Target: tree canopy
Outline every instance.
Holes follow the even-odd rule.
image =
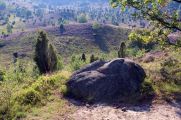
[[[0,0],[0,10],[4,10],[6,8],[6,4],[2,1]]]
[[[179,7],[181,4],[181,0],[111,0],[111,5],[114,7],[121,7],[123,10],[127,8],[131,8],[131,7],[137,10],[138,10],[139,15],[145,18],[150,20],[155,21],[159,24],[165,27],[166,28],[177,30],[181,31],[181,11],[179,8]],[[175,4],[175,5],[170,8],[170,4]],[[177,7],[175,6],[176,4],[177,6]]]

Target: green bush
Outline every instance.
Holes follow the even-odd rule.
[[[42,99],[42,95],[37,91],[30,87],[30,88],[23,90],[19,93],[17,95],[15,99],[22,105],[34,105],[41,104]]]
[[[86,63],[79,58],[80,57],[72,56],[71,59],[70,63],[71,69],[72,71],[79,70],[82,66],[86,64]]]
[[[30,61],[18,59],[16,63],[15,64],[11,64],[9,67],[9,69],[7,69],[5,74],[4,79],[9,81],[13,81],[16,82],[14,81],[21,83],[29,83],[33,81],[33,80],[38,78],[39,74],[39,72],[35,64],[36,63],[34,63]]]
[[[95,30],[100,29],[101,25],[97,22],[94,22],[92,26],[93,30]]]
[[[12,106],[11,111],[11,115],[10,113],[11,117],[12,118],[16,120],[21,118],[25,118],[26,116],[26,110],[28,107],[23,106],[17,103],[14,103]]]
[[[62,95],[66,95],[68,91],[67,86],[66,85],[62,85],[60,88],[60,92],[64,94]]]
[[[131,48],[127,49],[126,53],[127,52],[126,54],[131,57],[141,57],[145,54],[145,50],[144,49],[140,50],[139,48],[135,47],[136,48]]]
[[[155,93],[155,92],[152,85],[153,85],[153,84],[151,80],[147,78],[142,84],[141,87],[141,92],[142,96],[148,96],[156,94]]]
[[[93,53],[90,57],[90,63],[97,61],[99,58],[94,56]]]
[[[87,16],[84,14],[82,14],[77,17],[79,18],[77,18],[79,23],[87,23],[88,19],[87,21]]]
[[[128,47],[132,48],[136,47],[140,49],[146,49],[144,50],[149,51],[151,50],[155,47],[156,43],[154,40],[154,38],[151,40],[152,37],[150,37],[150,32],[146,31],[142,31],[138,30],[139,31],[133,32],[129,35]]]
[[[180,84],[181,86],[181,62],[178,60],[173,58],[169,58],[165,60],[161,63],[161,67],[160,72],[164,80],[168,82],[173,82],[177,84]]]
[[[11,118],[12,118],[12,109],[14,102],[13,97],[12,99],[15,90],[17,89],[13,86],[16,86],[12,83],[10,83],[6,81],[4,81],[0,86],[1,90],[0,88],[0,120],[2,119],[2,120],[6,119],[5,120],[7,119],[8,120]]]

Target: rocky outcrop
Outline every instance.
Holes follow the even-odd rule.
[[[123,59],[119,58],[121,59],[115,59],[111,61],[107,62],[103,61],[97,61],[74,73],[69,81],[67,82],[68,94],[80,99],[87,100],[85,101],[102,102],[115,101],[119,100],[123,100],[128,97],[133,96],[137,93],[139,93],[140,88],[143,81],[146,76],[146,75],[142,67],[132,61],[128,59]]]

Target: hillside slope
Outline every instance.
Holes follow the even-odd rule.
[[[117,50],[119,46],[121,41],[126,40],[129,32],[130,32],[130,30],[126,28],[117,27],[108,25],[103,25],[99,28],[95,30],[92,28],[92,24],[86,23],[88,24],[78,24],[66,25],[64,26],[65,30],[65,31],[62,35],[60,32],[59,27],[50,27],[40,28],[46,31],[47,31],[51,43],[53,43],[59,53],[63,56],[70,56],[74,54],[79,54],[83,53],[83,52],[88,54],[104,52],[109,52],[113,50]],[[0,40],[0,52],[2,53],[0,58],[0,62],[4,61],[5,62],[6,62],[12,59],[12,55],[14,52],[18,52],[24,56],[32,57],[33,52],[36,41],[37,34],[37,29],[33,29],[31,30],[19,33],[16,33],[9,36],[3,40]]]

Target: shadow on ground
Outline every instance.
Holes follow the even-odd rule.
[[[79,107],[83,107],[92,108],[99,106],[108,106],[112,107],[116,109],[121,109],[123,111],[132,110],[130,111],[141,112],[149,112],[151,107],[152,107],[152,103],[155,97],[155,95],[153,94],[149,94],[147,95],[143,94],[139,96],[139,98],[132,99],[131,102],[129,99],[129,102],[121,101],[123,102],[110,102],[109,100],[109,102],[105,100],[105,102],[88,102],[84,100],[80,99],[78,99],[70,95],[63,96],[69,101],[69,102],[75,106]]]

